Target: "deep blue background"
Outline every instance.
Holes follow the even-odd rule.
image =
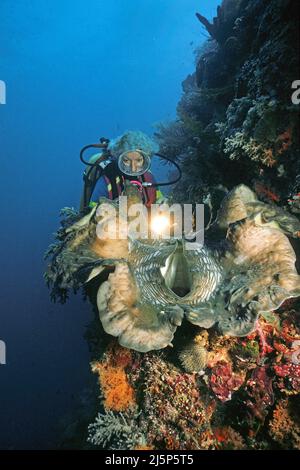
[[[85,326],[92,317],[89,305],[82,303],[79,295],[64,306],[52,304],[42,278],[44,268],[43,253],[58,225],[58,213],[62,206],[78,206],[83,170],[78,158],[79,149],[103,135],[113,137],[129,129],[138,129],[152,134],[154,123],[174,118],[183,79],[194,70],[194,49],[207,37],[194,14],[199,11],[210,19],[214,16],[220,0],[50,0],[0,0],[0,78],[7,84],[7,105],[0,105],[1,205],[1,285],[0,338],[7,344],[7,365],[0,367],[0,448],[50,448],[56,436],[56,426],[61,417],[76,408],[78,397],[87,385],[90,376],[88,348],[83,338]]]

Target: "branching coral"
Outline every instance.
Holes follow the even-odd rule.
[[[238,160],[243,157],[247,157],[256,162],[260,162],[264,165],[268,167],[272,167],[276,164],[276,160],[274,157],[273,152],[271,148],[266,148],[261,144],[260,144],[252,138],[247,139],[242,132],[237,132],[233,137],[229,137],[225,138],[224,153],[229,155],[231,160]]]
[[[278,401],[274,410],[272,419],[269,424],[270,428],[270,433],[274,440],[280,443],[284,448],[288,449],[292,448],[300,450],[300,424],[296,416],[293,412],[291,403],[287,399],[283,399]]]
[[[266,97],[261,97],[256,101],[243,98],[234,101],[228,108],[226,126],[222,126],[222,136],[224,140],[224,152],[230,159],[235,160],[242,158],[248,158],[255,162],[259,162],[268,167],[272,167],[278,164],[280,156],[289,150],[292,143],[292,133],[291,128],[286,129],[280,135],[277,130],[283,125],[280,122],[280,108],[277,102]]]
[[[119,450],[133,449],[143,444],[144,438],[140,430],[137,425],[137,415],[131,415],[120,413],[116,413],[109,411],[104,414],[98,414],[94,423],[90,424],[88,428],[89,435],[87,441],[104,449],[109,448],[113,450]]]

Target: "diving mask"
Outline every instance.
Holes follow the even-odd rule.
[[[132,150],[126,151],[121,154],[118,159],[118,166],[122,173],[129,176],[139,176],[143,174],[149,170],[151,163],[150,155],[139,149],[134,149]]]

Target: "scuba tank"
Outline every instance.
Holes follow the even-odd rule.
[[[80,153],[80,159],[87,167],[83,174],[83,178],[84,184],[83,191],[80,203],[80,212],[84,211],[88,206],[93,192],[96,184],[98,180],[102,175],[106,166],[110,164],[112,155],[108,149],[109,140],[103,137],[102,137],[99,144],[90,144],[83,147]],[[90,148],[96,148],[102,151],[92,156],[88,162],[83,159],[83,153]]]

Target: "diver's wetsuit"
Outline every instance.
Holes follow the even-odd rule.
[[[123,189],[123,183],[124,175],[119,171],[116,160],[112,159],[111,163],[106,167],[105,175],[101,176],[98,180],[93,191],[91,200],[92,204],[98,201],[100,197],[105,197],[109,199],[116,199],[121,193]],[[160,199],[162,198],[162,194],[157,187],[149,187],[147,188],[143,188],[144,194],[144,202],[147,207],[149,207]],[[141,176],[133,176],[135,177],[126,176],[126,179],[131,180],[137,180],[141,182],[145,181],[155,183],[155,180],[152,174],[148,171]]]
[[[109,198],[109,194],[108,190],[107,183],[105,180],[104,176],[103,176],[99,178],[95,186],[92,196],[91,200],[94,201],[100,200],[99,199],[100,197],[104,197]]]

